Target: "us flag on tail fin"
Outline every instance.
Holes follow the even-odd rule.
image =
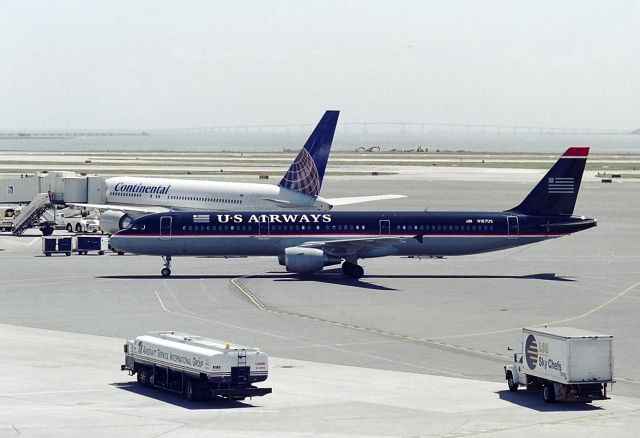
[[[573,177],[557,177],[553,178],[548,178],[548,193],[555,194],[563,193],[568,194],[573,194],[575,191],[575,181]]]

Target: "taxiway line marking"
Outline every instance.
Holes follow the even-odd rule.
[[[640,281],[627,288],[613,297],[590,310],[580,315],[556,321],[538,324],[532,324],[533,327],[547,325],[552,325],[576,320],[593,314],[622,297],[635,288],[640,286]],[[522,327],[513,328],[493,331],[479,332],[432,338],[435,340],[452,339],[468,337],[482,336],[486,335],[507,333],[521,330]]]
[[[510,359],[510,356],[479,350],[438,341],[430,339],[403,335],[381,330],[333,321],[325,319],[297,313],[283,311],[266,306],[260,299],[243,284],[240,281],[241,278],[249,278],[252,274],[231,280],[231,283],[242,293],[259,309],[263,311],[312,321],[330,325],[394,338],[409,342],[420,342],[443,348],[451,349],[464,352],[471,353],[502,360]]]
[[[170,314],[182,317],[201,321],[223,326],[241,330],[251,332],[282,339],[289,339],[288,337],[279,335],[272,333],[251,329],[244,327],[204,318],[193,315],[186,314],[170,310],[166,307],[157,291],[154,290],[154,294],[155,294],[161,306],[163,311]]]
[[[640,286],[640,282],[638,282],[629,287],[621,292],[610,299],[590,310],[580,315],[573,317],[547,323],[548,324],[557,324],[572,321],[586,317],[595,313],[622,297],[629,292],[639,286]]]

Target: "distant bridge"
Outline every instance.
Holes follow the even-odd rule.
[[[85,132],[77,131],[75,132],[0,132],[0,139],[28,139],[51,138],[72,138],[77,137],[100,136],[145,136],[150,135],[146,132],[134,132],[112,131],[101,131]]]
[[[353,133],[394,133],[421,134],[429,132],[456,133],[502,133],[506,134],[525,133],[564,134],[599,134],[610,135],[631,134],[631,130],[582,128],[564,128],[537,126],[495,125],[444,123],[390,122],[346,122],[338,124],[338,131]],[[175,129],[169,131],[203,133],[279,133],[308,132],[314,128],[316,124],[265,124],[218,126]]]

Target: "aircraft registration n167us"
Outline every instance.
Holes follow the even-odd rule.
[[[597,220],[573,215],[574,208],[589,150],[585,147],[570,147],[522,202],[514,208],[500,212],[414,212],[370,211],[360,212],[256,211],[230,212],[200,211],[153,214],[136,219],[129,227],[110,237],[111,246],[121,251],[163,256],[165,263],[161,273],[165,278],[171,275],[171,256],[276,256],[289,272],[306,273],[320,271],[326,266],[342,263],[342,269],[347,276],[360,279],[365,271],[357,263],[359,259],[388,256],[448,256],[474,254],[505,249],[559,237],[596,226]]]

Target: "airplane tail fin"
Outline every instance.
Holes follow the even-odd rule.
[[[574,209],[589,151],[589,147],[576,146],[568,148],[562,156],[528,195],[521,204],[508,211],[533,215],[569,215],[573,214]]]
[[[313,196],[317,196],[320,191],[339,115],[339,111],[326,111],[322,118],[292,164],[289,169],[280,182],[278,186]]]

